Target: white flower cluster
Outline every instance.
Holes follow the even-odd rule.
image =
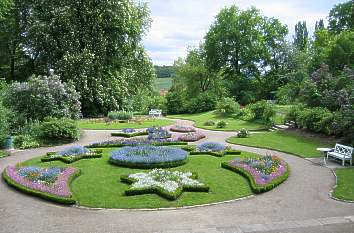
[[[129,175],[129,178],[135,179],[137,181],[133,183],[131,188],[138,188],[136,189],[147,188],[158,187],[163,189],[168,192],[175,192],[179,187],[183,187],[183,185],[194,186],[205,186],[200,182],[191,178],[192,174],[191,172],[185,172],[187,173],[176,171],[172,171],[160,169],[155,169],[147,173],[138,173]]]

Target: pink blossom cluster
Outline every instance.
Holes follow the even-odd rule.
[[[72,194],[70,190],[68,182],[71,176],[76,172],[75,168],[71,167],[64,169],[62,173],[60,173],[57,180],[54,184],[50,185],[46,183],[42,182],[37,182],[31,181],[31,180],[19,175],[17,172],[17,170],[16,166],[9,166],[6,168],[6,172],[7,176],[15,182],[26,187],[30,189],[39,191],[55,195],[62,197],[71,197]]]

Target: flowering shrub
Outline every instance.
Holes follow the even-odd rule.
[[[198,132],[196,133],[190,133],[183,135],[179,136],[178,139],[178,140],[186,142],[193,142],[198,141],[206,137],[204,134]]]
[[[43,162],[53,161],[56,160],[60,160],[66,163],[72,163],[79,160],[83,159],[98,158],[102,157],[102,151],[96,150],[92,150],[92,151],[84,147],[80,146],[74,146],[66,148],[62,151],[55,153],[57,152],[50,152],[40,160]]]
[[[60,202],[66,204],[72,204],[75,202],[72,198],[72,194],[69,187],[70,181],[75,177],[79,175],[79,170],[71,167],[67,168],[51,167],[52,168],[29,167],[24,167],[8,166],[3,173],[3,177],[8,184],[13,186],[18,189],[31,194],[36,195],[49,200]]]
[[[195,173],[188,172],[172,171],[160,169],[154,169],[147,173],[136,173],[121,177],[122,181],[127,183],[132,184],[130,188],[124,192],[127,195],[135,195],[151,193],[156,193],[161,196],[171,200],[175,200],[181,195],[183,191],[194,191],[207,192],[209,191],[209,187],[202,183],[196,180],[198,175]]]
[[[240,138],[247,138],[251,135],[250,134],[246,129],[242,129],[237,133],[237,137]]]
[[[224,145],[216,142],[205,142],[203,143],[202,143],[197,146],[197,150],[200,152],[211,152],[209,151],[216,152],[222,151],[228,148]]]
[[[171,127],[170,130],[170,131],[177,132],[186,133],[190,132],[194,132],[197,130],[193,127],[188,127],[179,125],[175,125]]]
[[[236,159],[232,161],[228,162],[222,164],[223,167],[240,173],[250,180],[253,191],[258,193],[267,191],[273,188],[281,183],[288,178],[288,167],[286,162],[280,158],[276,156],[263,156],[265,157],[254,158],[250,158]]]
[[[146,145],[131,147],[128,146],[112,152],[109,161],[114,164],[122,166],[131,167],[149,168],[150,167],[172,167],[179,166],[187,162],[188,152],[179,148],[171,147],[166,147]]]
[[[217,121],[216,128],[225,128],[227,124],[225,121],[219,121],[218,123]]]
[[[147,128],[148,136],[148,140],[157,140],[170,138],[172,136],[168,131],[161,127],[150,127],[152,128]]]
[[[136,138],[134,139],[123,139],[113,140],[101,142],[93,143],[85,147],[90,148],[95,148],[116,147],[130,146],[147,145],[153,145],[157,146],[170,145],[185,145],[188,143],[179,141],[171,138],[164,139],[160,139],[150,140],[142,138]]]

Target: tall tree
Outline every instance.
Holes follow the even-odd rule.
[[[299,50],[304,51],[307,47],[309,39],[308,34],[307,26],[305,21],[301,22],[298,22],[295,26],[294,44]]]
[[[264,78],[276,68],[279,66],[278,60],[281,56],[279,55],[287,33],[287,27],[283,25],[276,19],[267,17],[260,15],[260,11],[253,7],[244,11],[240,10],[237,6],[234,5],[228,8],[225,8],[217,15],[216,20],[211,26],[205,38],[206,59],[208,68],[213,71],[217,72],[222,71],[228,82],[228,86],[234,96],[236,96],[239,100],[249,96],[248,91],[251,91],[255,83],[264,83]],[[249,102],[251,98],[246,98],[243,102]]]
[[[82,0],[77,1],[63,0],[44,1],[40,0],[15,0],[15,6],[18,10],[21,33],[23,37],[23,44],[26,49],[26,53],[32,58],[33,72],[39,74],[44,74],[48,72],[48,68],[54,68],[64,81],[72,80],[81,95],[82,108],[85,114],[103,113],[109,110],[121,108],[125,98],[133,94],[138,87],[143,89],[151,87],[154,76],[154,72],[151,62],[141,45],[141,38],[150,25],[149,11],[146,4],[136,2],[132,0],[94,0],[90,1]],[[128,91],[127,86],[135,87]]]
[[[334,33],[339,33],[345,30],[350,30],[354,29],[354,0],[350,0],[350,1],[343,3],[335,5],[331,10],[328,17],[329,21],[329,30]]]
[[[323,19],[318,20],[320,21],[316,21],[315,26],[315,31],[317,31],[325,29],[325,27]]]

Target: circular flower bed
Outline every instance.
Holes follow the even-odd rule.
[[[193,127],[189,127],[177,125],[175,125],[171,127],[170,130],[171,131],[175,132],[184,133],[194,132],[197,130]]]
[[[187,133],[189,134],[182,135],[179,137],[178,138],[179,141],[189,142],[193,142],[198,141],[206,137],[204,134],[200,133]]]
[[[188,152],[179,148],[158,146],[142,145],[143,146],[125,147],[121,148],[123,149],[112,151],[109,161],[113,164],[121,166],[136,168],[153,168],[174,167],[182,165],[187,162]]]
[[[224,151],[226,148],[227,150],[226,146],[220,143],[214,142],[204,142],[197,146],[197,150],[201,152],[215,152]]]

